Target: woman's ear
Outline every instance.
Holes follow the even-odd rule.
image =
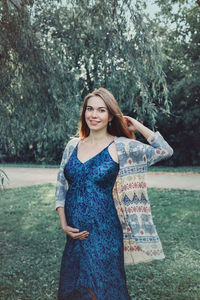
[[[113,115],[109,115],[109,117],[108,121],[112,121],[114,117]]]

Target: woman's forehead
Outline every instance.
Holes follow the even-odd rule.
[[[98,107],[96,108],[101,107],[105,107],[106,109],[106,105],[102,98],[98,96],[93,96],[89,98],[87,104],[87,106]]]

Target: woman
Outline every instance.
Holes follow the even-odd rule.
[[[84,100],[79,127],[79,137],[71,139],[66,146],[58,175],[56,191],[56,208],[60,218],[61,226],[66,235],[67,240],[63,254],[61,266],[58,299],[89,300],[126,300],[131,299],[127,290],[124,264],[129,265],[164,258],[162,246],[152,220],[151,211],[147,193],[145,174],[148,166],[162,159],[170,157],[173,153],[172,149],[158,132],[155,133],[131,117],[123,116],[115,99],[108,90],[101,88],[89,94]],[[151,145],[145,144],[135,140],[134,130],[140,132]]]

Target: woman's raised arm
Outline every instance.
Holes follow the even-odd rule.
[[[154,164],[161,160],[166,159],[172,156],[173,154],[173,150],[170,145],[169,145],[158,131],[154,132],[145,126],[143,124],[132,118],[127,116],[124,116],[125,119],[129,128],[129,130],[137,131],[141,133],[147,140],[150,145],[145,144],[137,141],[136,149],[137,148],[139,149],[137,150],[142,152],[143,159],[147,159],[147,165],[149,166]]]

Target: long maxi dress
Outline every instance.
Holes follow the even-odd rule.
[[[58,297],[59,300],[92,300],[89,288],[99,300],[130,300],[126,284],[126,277],[124,265],[123,238],[123,233],[112,195],[112,191],[119,169],[119,164],[114,161],[110,155],[108,148],[113,141],[109,145],[96,155],[90,159],[83,163],[77,157],[78,143],[64,168],[64,174],[69,184],[69,188],[67,192],[65,204],[65,214],[68,225],[72,227],[77,228],[81,231],[89,231],[89,235],[85,240],[75,239],[66,234],[66,244],[63,253],[61,264]]]

